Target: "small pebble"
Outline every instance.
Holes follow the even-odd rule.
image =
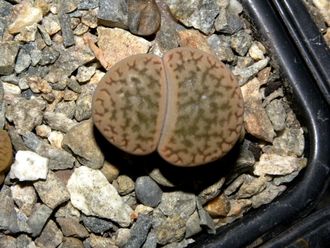
[[[137,199],[143,204],[147,206],[154,207],[155,207],[160,203],[162,196],[162,191],[158,185],[151,178],[147,176],[143,176],[138,178],[137,179],[135,185],[135,191]]]

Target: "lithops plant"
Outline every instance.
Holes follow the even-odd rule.
[[[8,134],[5,130],[0,130],[0,174],[8,169],[11,164],[13,156],[13,153],[12,146],[10,138]]]
[[[135,55],[124,59],[110,68],[97,86],[93,99],[93,119],[96,126],[106,139],[119,148],[129,153],[139,155],[149,154],[157,149],[162,158],[174,165],[187,167],[205,164],[220,158],[226,154],[236,143],[241,133],[243,121],[243,101],[240,89],[230,70],[214,56],[199,50],[185,47],[171,50],[162,58],[149,54]]]

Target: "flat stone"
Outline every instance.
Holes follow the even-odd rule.
[[[14,201],[11,195],[11,190],[7,188],[8,189],[2,189],[0,192],[0,230],[7,230],[11,233],[15,233],[19,231],[17,220],[17,214],[16,214]]]
[[[282,156],[274,154],[262,154],[259,161],[255,164],[254,173],[254,174],[259,176],[264,175],[274,175],[278,176],[283,175],[287,175],[292,173],[296,171],[299,171],[306,166],[307,162],[307,158],[299,158],[288,156]]]
[[[127,0],[128,10],[128,27],[131,33],[139,35],[146,36],[153,34],[157,31],[160,25],[161,19],[160,13],[156,3],[154,0],[149,1],[139,0]]]
[[[117,190],[120,195],[126,195],[134,191],[135,185],[133,180],[128,176],[124,175],[120,175],[113,183],[113,185]]]
[[[117,244],[117,247],[124,247],[126,245],[128,240],[130,236],[130,229],[128,228],[119,228],[115,233],[113,239],[116,246]]]
[[[0,42],[0,54],[2,54],[2,56],[0,58],[0,75],[7,75],[11,74],[14,70],[15,65],[15,61],[19,48],[19,43],[17,42]]]
[[[20,73],[27,69],[30,66],[31,62],[31,58],[29,54],[26,50],[21,48],[17,56],[15,67],[15,71],[16,73]]]
[[[222,177],[215,183],[202,190],[198,195],[198,198],[202,205],[209,201],[213,199],[218,195],[219,195],[220,191],[222,187],[225,182],[225,178],[223,177]]]
[[[82,221],[85,227],[93,233],[98,234],[103,234],[108,231],[112,229],[115,229],[115,225],[110,221],[108,220],[95,217],[91,216],[82,215],[81,218]]]
[[[138,219],[137,220],[133,225],[130,231],[130,236],[125,246],[123,247],[128,248],[130,248],[141,247],[143,243],[144,243],[146,239],[152,224],[152,218],[146,215],[139,215]]]
[[[251,198],[252,206],[253,208],[257,208],[261,206],[262,205],[267,204],[271,202],[279,195],[284,191],[285,191],[287,187],[285,185],[281,185],[277,186],[271,183],[268,183],[267,187],[260,193],[256,195]]]
[[[143,38],[139,37],[133,35],[127,31],[117,28],[109,28],[97,27],[98,39],[98,48],[102,51],[104,59],[106,62],[106,68],[110,68],[110,67],[124,58],[136,54],[147,53],[151,45],[151,43]]]
[[[36,40],[36,37],[38,29],[38,25],[35,23],[31,25],[24,28],[20,33],[15,36],[15,40],[17,41],[24,42],[32,42]]]
[[[6,109],[5,105],[6,107],[4,100],[4,89],[3,84],[0,79],[0,129],[3,129],[6,119],[5,121],[5,113]]]
[[[16,185],[11,186],[11,190],[13,199],[14,199],[15,203],[24,214],[28,216],[32,213],[32,210],[34,206],[37,201],[37,195],[35,190],[33,186],[16,184]]]
[[[243,28],[243,22],[237,14],[233,13],[226,8],[221,8],[217,17],[214,24],[216,31],[226,34],[233,34],[237,32],[239,30]]]
[[[230,207],[231,205],[230,211],[227,216],[230,217],[235,217],[234,219],[238,217],[242,217],[244,213],[246,213],[252,206],[252,200],[248,199],[237,199],[233,200],[230,200]]]
[[[188,219],[186,223],[186,229],[185,238],[188,238],[202,231],[202,229],[200,225],[200,220],[199,215],[197,209]]]
[[[263,108],[260,94],[259,89],[261,85],[260,81],[256,77],[241,87],[241,89],[244,101],[245,108],[244,117],[244,122],[245,130],[252,135],[260,139],[268,142],[272,142],[276,134],[264,108]]]
[[[15,98],[13,102],[10,102],[8,106],[7,105],[6,117],[8,120],[14,123],[17,130],[20,134],[33,130],[34,128],[42,123],[43,110],[44,110],[46,106],[46,102],[39,98],[34,98],[29,100],[22,98]]]
[[[54,172],[50,171],[49,170],[47,177],[48,178],[44,181],[39,180],[33,184],[42,202],[46,204],[50,208],[54,209],[61,204],[66,201],[70,199],[69,194],[63,182],[56,176]]]
[[[25,145],[30,149],[34,151],[44,157],[48,158],[49,160],[48,168],[51,170],[65,169],[73,167],[76,160],[75,159],[71,154],[66,151],[62,149],[56,148],[50,145],[46,142],[37,137],[34,133],[30,132],[26,133],[23,137]]]
[[[281,100],[279,99],[275,99],[269,103],[266,107],[266,111],[269,118],[273,125],[275,131],[280,131],[284,129],[286,124],[285,122],[286,120],[286,112]]]
[[[37,93],[51,93],[52,91],[52,89],[48,82],[40,77],[32,76],[27,78],[27,83],[32,92]]]
[[[59,21],[58,16],[51,13],[50,13],[44,17],[42,21],[42,24],[49,35],[53,35],[62,29],[61,28]]]
[[[10,137],[7,131],[0,129],[0,172],[5,172],[8,170],[12,163],[13,157],[13,150]]]
[[[60,247],[63,248],[84,248],[83,242],[79,239],[71,237],[63,237],[63,241]]]
[[[109,219],[116,222],[122,226],[128,226],[131,222],[130,213],[131,215],[132,209],[128,205],[124,203],[115,189],[107,180],[100,171],[91,169],[85,166],[80,167],[75,169],[74,172],[70,178],[67,185],[70,195],[72,204],[77,208],[81,210],[84,214],[97,216]],[[98,201],[98,204],[93,204]]]
[[[62,146],[66,149],[77,155],[77,158],[80,163],[84,165],[94,169],[98,169],[102,167],[104,160],[104,156],[102,152],[96,142],[93,131],[93,125],[92,121],[88,120],[89,121],[84,121],[78,124],[69,130],[65,135],[63,139]],[[81,142],[83,138],[84,142]]]
[[[87,10],[97,8],[99,3],[99,0],[81,0],[78,6],[79,11],[80,10]]]
[[[17,96],[21,94],[21,90],[19,86],[9,83],[5,83],[4,81],[3,86],[3,87],[5,95],[17,95]]]
[[[106,0],[99,0],[99,5],[98,18],[103,25],[111,27],[115,27],[126,28],[128,25],[128,10],[127,1],[121,0],[110,1]]]
[[[61,28],[62,35],[63,39],[63,43],[65,47],[69,47],[75,44],[75,41],[73,32],[71,28],[71,24],[69,15],[64,12],[64,10],[61,10],[58,16]]]
[[[160,168],[155,167],[149,172],[149,176],[156,182],[160,185],[167,187],[174,187],[175,185],[169,180],[165,177],[159,169]]]
[[[95,10],[89,10],[85,13],[83,15],[81,18],[81,23],[87,26],[88,27],[93,29],[97,27],[98,25],[98,20],[97,18],[98,10],[94,9]]]
[[[109,163],[109,162],[105,160],[103,166],[100,170],[110,183],[112,183],[119,175],[120,171],[118,167],[114,165]]]
[[[49,220],[42,232],[40,236],[37,238],[36,238],[35,242],[38,247],[52,248],[56,248],[61,243],[63,239],[63,235],[61,231],[57,226],[54,221],[50,220]]]
[[[58,131],[54,131],[50,132],[48,136],[48,140],[51,146],[61,149],[59,148],[62,148],[62,142],[64,137],[63,133],[62,133]]]
[[[56,48],[52,47],[45,47],[42,51],[42,56],[39,62],[39,64],[43,66],[46,65],[53,64],[59,58],[60,54],[60,53]]]
[[[17,11],[16,16],[13,22],[8,26],[8,30],[10,34],[15,34],[20,32],[26,27],[39,22],[42,20],[42,10],[39,8],[33,7],[31,3],[28,1],[24,1],[15,6],[15,8]]]
[[[52,44],[52,40],[50,36],[45,29],[44,26],[38,24],[37,26],[40,34],[41,34],[41,36],[43,40],[47,46],[51,46]]]
[[[79,219],[74,218],[70,217],[58,217],[60,218],[56,218],[56,222],[60,225],[61,231],[62,231],[64,236],[70,237],[85,238],[89,236],[89,234],[85,227],[81,224],[79,223]]]
[[[241,186],[240,186],[239,190],[235,195],[238,199],[245,198],[249,198],[259,193],[265,189],[266,185],[268,180],[270,180],[269,178],[264,176],[261,176],[257,178],[253,177],[248,178],[248,180],[245,180]]]
[[[249,49],[248,54],[249,52],[250,57],[257,61],[265,58],[264,54],[266,53],[266,49],[263,45],[262,43],[258,42],[253,42],[250,48]]]
[[[206,204],[205,209],[210,215],[211,216],[216,218],[219,217],[226,217],[230,210],[230,203],[226,196],[223,194],[219,196],[218,196]]]
[[[136,181],[135,190],[136,196],[138,200],[139,201],[146,206],[155,207],[159,204],[162,198],[163,193],[159,186],[150,177],[146,176],[141,176],[143,177],[138,177]]]
[[[78,70],[76,78],[79,83],[85,83],[89,81],[94,74],[96,70],[95,66],[90,66],[88,67],[86,66],[82,66],[78,68]]]
[[[46,122],[52,129],[63,132],[64,133],[68,132],[71,128],[75,126],[77,123],[69,118],[64,114],[63,113],[49,112],[48,111],[44,113],[44,119]]]
[[[149,234],[147,236],[146,240],[143,245],[142,248],[156,248],[157,246],[157,238],[155,233],[153,232],[149,232]]]
[[[215,234],[215,225],[213,220],[206,210],[204,209],[199,201],[197,201],[197,210],[199,215],[200,221],[200,225],[206,227],[208,231],[208,233]]]
[[[177,215],[183,218],[184,219],[188,219],[191,214],[195,211],[196,207],[196,197],[194,194],[182,192],[180,191],[177,191],[173,192],[163,192],[161,202],[157,208],[165,215],[168,216]]]
[[[217,1],[211,0],[200,0],[184,1],[170,0],[166,0],[165,3],[167,3],[170,10],[173,16],[178,20],[188,27],[193,27],[201,31],[206,34],[211,34],[215,31],[214,24],[215,20],[219,13],[219,6]]]
[[[34,207],[33,211],[28,220],[28,224],[31,229],[32,233],[32,237],[40,236],[39,235],[40,233],[46,223],[52,212],[52,209],[43,204],[38,204]]]
[[[16,239],[16,244],[15,248],[27,248],[25,247],[32,248],[36,248],[34,241],[32,241],[32,240],[29,236],[25,234],[23,234],[19,235]],[[0,246],[1,248],[1,244]]]
[[[0,238],[0,247],[5,248],[16,248],[16,238],[13,237],[8,235],[1,235]]]
[[[48,159],[39,155],[38,154],[31,151],[17,151],[16,155],[15,156],[15,161],[11,167],[10,173],[9,174],[11,179],[16,178],[20,181],[32,181],[40,179],[46,179],[48,171]]]

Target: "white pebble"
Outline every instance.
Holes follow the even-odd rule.
[[[47,178],[48,168],[48,158],[43,157],[31,151],[18,151],[15,157],[15,161],[11,167],[10,174],[9,174],[11,179],[17,178],[20,181],[34,181],[40,179],[45,179]]]

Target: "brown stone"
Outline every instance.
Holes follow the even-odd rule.
[[[2,171],[6,171],[10,166],[12,162],[13,154],[12,146],[10,138],[6,130],[0,130],[0,174]]]
[[[230,203],[227,198],[224,194],[221,195],[215,198],[206,204],[205,209],[210,215],[211,216],[216,218],[217,217],[222,217],[227,216],[228,212],[229,213],[231,206],[230,208]]]
[[[154,0],[147,0],[149,1],[141,0],[128,0],[127,5],[128,3],[128,26],[130,31],[134,34],[146,36],[153,34],[159,29],[161,19],[160,16],[160,12],[157,5]]]
[[[203,34],[196,30],[190,29],[186,30],[181,30],[177,32],[179,37],[179,43],[181,47],[185,47],[185,46],[198,49],[208,53],[212,53],[212,51],[207,41],[207,36],[203,35]]]

